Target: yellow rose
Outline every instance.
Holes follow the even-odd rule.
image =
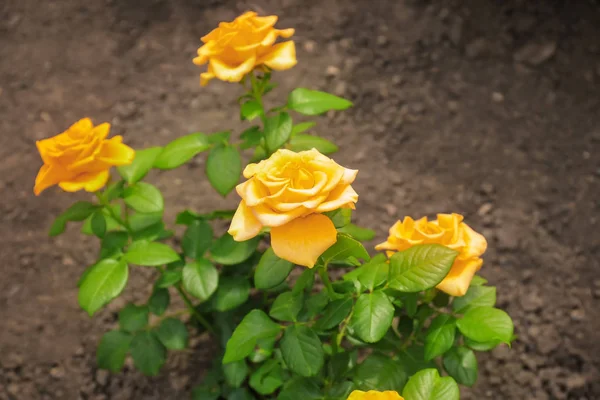
[[[355,390],[350,395],[347,400],[405,400],[395,391],[385,391],[381,392],[372,390],[367,392]]]
[[[405,217],[404,221],[397,221],[390,229],[387,241],[376,246],[376,250],[384,250],[401,251],[418,244],[440,244],[459,252],[450,271],[443,281],[438,284],[437,288],[453,296],[464,296],[475,273],[481,268],[483,261],[480,257],[485,251],[487,247],[486,239],[463,222],[463,215],[454,214],[438,214],[436,221],[428,221],[427,216],[416,221],[409,217]]]
[[[229,232],[236,241],[244,241],[256,236],[263,227],[271,227],[271,245],[276,255],[297,264],[312,268],[321,254],[336,242],[337,233],[332,221],[321,213],[342,208],[353,208],[359,197],[350,184],[354,181],[358,171],[344,168],[314,149],[297,153],[287,150],[279,150],[268,159],[256,164],[249,164],[244,171],[244,177],[249,180],[237,186],[236,190],[242,199],[232,221]]]
[[[35,142],[44,164],[39,171],[35,181],[34,192],[37,196],[47,188],[57,184],[65,191],[74,192],[83,189],[89,192],[97,191],[105,185],[109,178],[109,169],[113,166],[127,165],[133,161],[135,154],[134,150],[122,143],[122,136],[115,136],[107,140],[111,124],[104,123],[94,127],[90,119],[86,118],[77,122],[64,132],[54,137]]]
[[[247,12],[230,22],[221,22],[219,26],[201,39],[205,44],[198,49],[198,56],[192,61],[197,65],[205,65],[208,61],[208,71],[201,74],[201,85],[204,86],[215,77],[221,80],[231,82],[239,82],[242,78],[256,67],[263,65],[274,70],[284,70],[292,68],[297,63],[294,42],[290,41],[275,44],[278,37],[289,38],[294,34],[294,29],[286,29],[280,30],[273,28],[279,17],[271,16],[260,17],[254,12]]]

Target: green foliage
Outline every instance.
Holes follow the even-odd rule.
[[[127,282],[128,276],[128,265],[123,261],[119,261],[111,259],[104,259],[95,265],[85,276],[80,285],[78,298],[80,306],[91,316],[102,307],[120,294]]]
[[[164,147],[154,162],[154,167],[157,168],[166,170],[176,168],[191,160],[196,155],[210,148],[210,143],[207,136],[201,133],[196,133],[181,137],[171,142]]]
[[[167,221],[163,196],[158,188],[144,181],[152,169],[171,170],[206,151],[205,176],[217,193],[225,197],[238,185],[244,166],[242,160],[257,162],[284,148],[296,152],[315,148],[325,155],[339,150],[335,144],[308,131],[316,125],[310,121],[293,124],[291,111],[310,116],[349,108],[353,103],[325,92],[299,88],[291,92],[285,105],[264,107],[264,97],[274,86],[270,81],[271,71],[255,71],[242,82],[251,89],[239,98],[241,120],[255,124],[239,134],[225,129],[212,134],[195,133],[178,138],[165,146],[138,150],[132,164],[116,168],[122,177],[97,194],[97,202],[78,201],[55,220],[50,233],[53,237],[63,232],[70,221],[83,221],[81,232],[99,238],[100,246],[96,262],[84,270],[77,284],[79,305],[91,316],[124,291],[129,276],[149,265],[155,280],[145,304],[128,304],[118,311],[118,329],[103,334],[96,353],[98,367],[115,372],[121,371],[129,354],[139,372],[153,376],[159,374],[169,352],[187,349],[191,334],[209,334],[217,355],[201,384],[192,389],[193,400],[346,400],[353,390],[395,390],[407,400],[454,400],[459,398],[458,384],[472,386],[477,381],[478,369],[475,351],[489,351],[500,344],[514,341],[514,323],[504,311],[495,308],[496,291],[485,279],[475,275],[465,296],[454,298],[436,288],[450,270],[459,252],[438,244],[420,244],[395,253],[388,259],[384,252],[371,256],[362,242],[373,240],[375,231],[352,224],[352,210],[346,207],[323,213],[337,230],[337,241],[322,253],[314,268],[294,268],[293,263],[277,256],[268,244],[270,226],[264,226],[255,238],[237,243],[225,230],[237,210],[233,209],[177,212],[175,221]],[[290,192],[288,202],[295,211],[302,200]],[[280,187],[263,187],[266,196],[273,195]],[[275,205],[266,202],[262,205],[278,212]]]
[[[425,369],[412,376],[407,383],[402,392],[403,397],[409,400],[459,400],[459,391],[458,386],[454,380],[450,377],[440,377],[437,369]]]
[[[75,203],[60,215],[56,218],[50,229],[49,234],[51,236],[57,236],[65,231],[67,222],[74,221],[83,221],[95,212],[100,207],[89,202],[81,201]]]
[[[206,162],[206,176],[213,187],[221,196],[226,196],[238,183],[242,170],[242,161],[239,152],[235,147],[223,144],[217,144],[210,152]]]
[[[458,253],[444,246],[436,244],[428,244],[424,245],[416,245],[406,250],[395,253],[390,260],[390,267],[389,286],[394,289],[404,292],[417,292],[431,288],[441,282],[448,273]]]
[[[333,95],[328,93],[319,91],[302,88],[297,88],[290,93],[288,100],[288,106],[290,109],[305,115],[316,115],[324,113],[330,110],[344,110],[352,106],[351,102],[342,98]]]
[[[157,158],[163,150],[161,147],[154,147],[142,150],[137,150],[133,162],[128,165],[118,167],[118,171],[122,178],[129,184],[133,184],[143,179],[153,166]]]

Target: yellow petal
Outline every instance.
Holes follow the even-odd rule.
[[[96,157],[99,160],[115,166],[126,165],[131,164],[135,156],[135,151],[128,146],[122,143],[122,136],[115,136],[109,140],[104,142],[100,151]]]
[[[72,137],[78,137],[86,135],[93,129],[93,124],[90,118],[83,118],[70,126],[66,132]]]
[[[274,210],[268,205],[263,203],[252,207],[253,213],[263,226],[272,227],[280,226],[285,224],[312,211],[303,207],[299,207],[287,212],[281,212]]]
[[[346,186],[339,186],[332,191],[329,195],[327,200],[319,205],[316,209],[317,212],[325,212],[334,210],[340,208],[345,205],[350,204],[356,203],[358,200],[358,195],[351,185]]]
[[[269,194],[260,181],[256,180],[254,177],[236,186],[236,190],[239,196],[245,201],[247,205],[252,207],[257,205],[263,203],[265,199]]]
[[[468,289],[474,275],[481,267],[484,261],[480,258],[471,258],[473,259],[464,260],[456,259],[450,271],[441,283],[435,286],[440,290],[452,296],[464,296]]]
[[[259,60],[258,64],[263,64],[275,70],[281,71],[291,68],[297,64],[295,46],[294,41],[289,41],[273,45],[270,51]]]
[[[404,400],[397,392],[393,391],[386,391],[382,392],[371,390],[366,392],[357,390],[354,390],[350,395],[347,400]]]
[[[105,186],[109,178],[109,172],[110,171],[106,170],[95,173],[90,173],[82,174],[68,181],[59,182],[59,186],[64,190],[68,192],[75,192],[83,189],[89,192],[94,192],[100,189]]]
[[[463,238],[465,242],[465,246],[460,256],[462,258],[480,257],[487,249],[487,242],[484,236],[478,233],[471,228],[467,224],[463,223],[461,225]]]
[[[91,129],[91,134],[95,139],[102,140],[106,139],[109,133],[111,124],[107,123],[103,123]]]
[[[60,167],[56,166],[48,165],[43,165],[40,169],[36,177],[34,189],[34,193],[36,196],[49,187],[57,184],[63,179],[68,178],[71,176],[69,172]]]
[[[256,57],[252,56],[245,60],[244,62],[237,66],[231,66],[220,60],[216,58],[210,58],[210,66],[215,76],[220,79],[224,81],[233,82],[238,82],[242,80],[242,78],[254,68],[256,61]]]
[[[274,253],[281,258],[302,266],[306,266],[312,268],[321,254],[336,242],[337,232],[331,220],[325,216],[320,214],[312,214],[305,217],[295,219],[283,225],[271,228],[271,243]]]
[[[243,241],[248,240],[256,236],[263,227],[243,200],[242,200],[235,213],[228,232],[236,241]]]

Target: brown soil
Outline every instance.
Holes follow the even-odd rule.
[[[282,99],[287,89],[296,86],[324,89],[351,98],[357,106],[351,111],[321,119],[319,132],[340,144],[339,163],[361,169],[356,187],[361,196],[356,215],[359,223],[377,230],[379,241],[396,218],[453,211],[465,213],[470,224],[488,237],[490,245],[482,273],[499,289],[499,304],[513,316],[519,338],[512,350],[502,348],[480,358],[480,380],[474,388],[463,390],[463,399],[600,399],[600,238],[599,230],[600,188],[600,6],[595,1],[385,0],[259,0],[248,2],[205,0],[63,0],[59,1],[7,0],[0,2],[0,186],[1,190],[0,367],[0,399],[184,399],[199,380],[211,345],[196,341],[193,350],[172,356],[159,378],[146,378],[129,367],[116,376],[95,370],[94,349],[101,334],[115,325],[115,311],[125,298],[90,320],[77,306],[75,284],[83,269],[95,259],[96,242],[80,236],[75,226],[57,240],[45,236],[53,217],[75,199],[87,198],[85,194],[70,195],[52,189],[39,198],[32,195],[32,183],[40,164],[34,141],[57,133],[82,116],[113,123],[113,131],[136,147],[162,144],[192,131],[214,132],[239,123],[231,123],[238,86],[215,83],[202,90],[198,84],[199,71],[191,62],[200,37],[219,21],[229,19],[248,8],[281,15],[280,27],[295,27],[300,64],[291,71],[274,75],[282,84],[273,97]],[[170,219],[183,207],[205,210],[224,206],[204,178],[202,157],[189,167],[152,177],[165,194]],[[146,298],[151,278],[149,270],[136,270],[127,292],[126,299]],[[233,193],[226,202],[235,205]]]

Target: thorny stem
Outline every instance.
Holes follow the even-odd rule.
[[[343,320],[341,324],[340,323],[341,328],[336,338],[336,345],[338,349],[339,349],[343,340],[347,326],[353,314],[354,310],[355,309],[352,309],[349,315]]]
[[[324,285],[325,286],[330,298],[334,300],[340,298],[340,295],[336,293],[333,287],[328,274],[327,269],[327,265],[322,266],[324,267],[318,269],[318,272]]]

